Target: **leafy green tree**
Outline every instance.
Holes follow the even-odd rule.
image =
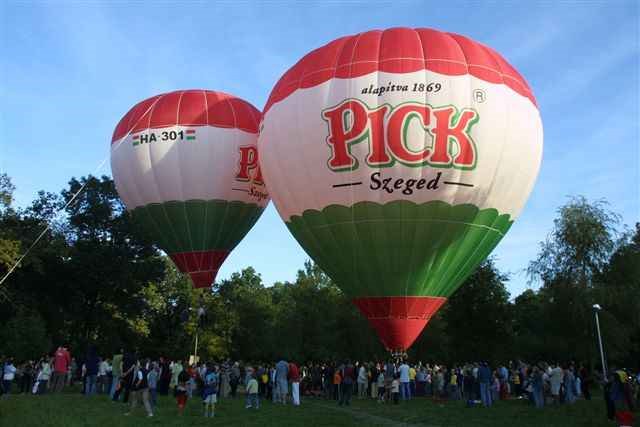
[[[12,183],[8,175],[4,173],[0,175],[0,264],[0,280],[8,270],[16,263],[19,258],[21,248],[20,241],[9,233],[9,228],[4,224],[9,218],[14,216],[14,212],[11,208],[15,187]]]
[[[632,367],[636,366],[638,362],[636,355],[640,354],[640,223],[636,223],[634,232],[625,234],[620,241],[618,247],[603,271],[594,282],[594,301],[598,302],[603,308],[600,314],[602,332],[607,352],[607,357],[610,362]]]
[[[512,309],[513,315],[513,332],[514,336],[513,349],[514,356],[532,361],[545,360],[556,357],[549,353],[549,347],[547,341],[547,336],[549,331],[545,329],[544,304],[543,298],[541,294],[531,289],[527,289],[515,298]]]
[[[117,194],[113,180],[107,177],[98,178],[90,176],[79,180],[71,179],[69,189],[62,192],[64,200],[67,204],[68,226],[66,237],[70,244],[65,277],[60,278],[58,285],[66,298],[75,308],[71,317],[75,323],[72,334],[77,342],[107,344],[119,340],[120,331],[131,331],[130,327],[121,328],[129,323],[129,318],[138,316],[145,306],[141,291],[145,283],[163,278],[164,264],[157,251],[139,232],[132,222]],[[69,204],[79,190],[79,195]]]
[[[504,284],[507,277],[498,271],[493,262],[489,259],[479,266],[476,270],[450,298],[443,308],[443,315],[447,325],[446,331],[451,338],[451,352],[450,361],[490,360],[503,359],[509,355],[512,342],[512,327],[511,316],[512,312],[509,301],[509,294]]]
[[[265,357],[275,357],[271,339],[275,334],[272,325],[274,315],[270,291],[264,287],[261,276],[252,267],[248,267],[237,273],[232,274],[231,278],[220,282],[213,287],[229,317],[227,324],[230,328],[224,332],[223,337],[230,347],[230,355],[234,358],[255,361]]]
[[[590,202],[583,197],[575,197],[559,209],[559,216],[554,221],[554,228],[546,240],[542,242],[540,252],[537,258],[529,264],[528,272],[532,280],[541,281],[543,285],[540,291],[545,303],[544,316],[548,338],[546,345],[559,357],[595,361],[595,337],[592,311],[594,278],[602,274],[616,246],[616,231],[620,218],[608,209],[608,205],[603,201]]]
[[[3,344],[2,354],[11,355],[19,361],[33,359],[50,351],[51,343],[44,320],[37,312],[20,310],[16,315],[4,324],[0,331],[0,340]]]

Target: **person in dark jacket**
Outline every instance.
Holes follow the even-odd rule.
[[[32,388],[34,381],[34,377],[35,371],[33,361],[27,361],[22,367],[22,376],[20,382],[20,393],[24,393],[29,394],[32,392]]]
[[[492,373],[491,369],[488,365],[487,362],[483,362],[478,371],[478,382],[480,386],[480,392],[482,403],[485,407],[492,406],[491,390],[490,386],[492,381]]]
[[[344,365],[341,371],[342,382],[341,383],[341,398],[339,402],[340,406],[344,405],[349,406],[352,394],[353,386],[356,379],[355,369],[353,364],[351,364],[350,360],[347,360]]]
[[[130,352],[125,352],[123,359],[122,366],[121,383],[121,387],[116,390],[113,397],[113,401],[118,401],[121,394],[123,394],[123,403],[128,403],[129,396],[131,388],[133,381],[133,375],[135,367],[136,358],[134,354]]]
[[[160,357],[160,370],[158,386],[158,393],[161,395],[167,396],[169,392],[169,386],[171,379],[171,373],[169,361],[167,359]]]
[[[96,393],[96,383],[97,375],[99,367],[100,360],[96,353],[96,349],[94,346],[90,346],[85,361],[85,367],[84,371],[85,379],[85,395],[90,396]]]
[[[133,367],[133,372],[131,376],[132,382],[129,388],[131,398],[129,411],[124,415],[129,415],[136,407],[138,402],[141,398],[148,417],[153,417],[153,414],[149,399],[148,374],[146,367],[150,362],[148,359],[143,365],[140,361],[136,361]]]

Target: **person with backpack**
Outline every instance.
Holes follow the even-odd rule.
[[[130,389],[130,410],[124,415],[130,415],[136,407],[139,399],[141,398],[148,417],[153,417],[153,414],[149,400],[148,379],[148,373],[145,367],[148,365],[148,361],[143,366],[138,359],[135,364],[132,379],[132,383]]]
[[[215,368],[209,363],[207,366],[207,370],[203,382],[204,385],[202,394],[204,407],[204,417],[214,417],[215,413],[215,404],[217,403],[217,399],[219,376],[217,371],[217,367]]]

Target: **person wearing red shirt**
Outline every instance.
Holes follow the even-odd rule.
[[[293,362],[289,362],[289,369],[288,373],[289,377],[289,380],[291,384],[291,389],[293,405],[298,407],[300,404],[299,386],[300,380],[300,374],[298,366]]]
[[[71,357],[69,352],[66,347],[60,346],[56,351],[54,355],[54,370],[52,378],[52,387],[54,392],[61,392],[64,386],[69,366],[71,362]]]

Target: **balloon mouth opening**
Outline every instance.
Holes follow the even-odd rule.
[[[198,289],[211,287],[215,280],[218,270],[211,271],[207,271],[191,272],[188,273],[193,283],[194,288]]]
[[[376,331],[385,348],[393,354],[398,355],[406,354],[406,350],[412,345],[432,317],[440,308],[446,302],[447,298],[441,297],[417,297],[407,296],[405,297],[374,297],[356,298],[352,300]]]
[[[205,288],[210,287],[214,282],[220,267],[228,255],[230,251],[216,250],[198,251],[173,253],[169,255],[179,270],[183,273],[188,273],[196,289]]]

